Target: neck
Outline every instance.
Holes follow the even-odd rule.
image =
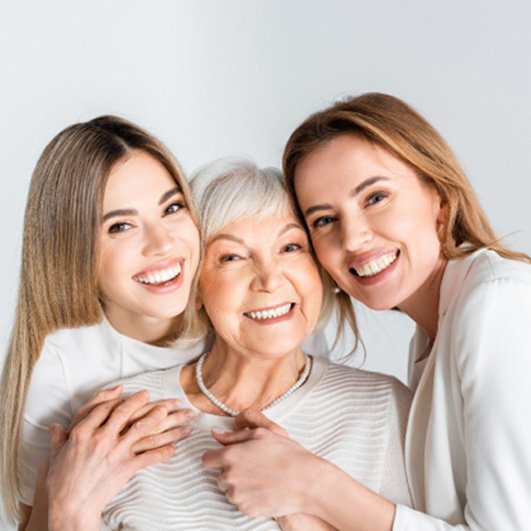
[[[203,365],[202,370],[203,379],[206,386],[218,399],[235,411],[241,411],[248,408],[261,409],[277,398],[290,388],[298,379],[304,369],[306,362],[306,357],[300,348],[293,352],[280,358],[268,359],[246,352],[239,352],[230,348],[217,338],[210,352]],[[215,406],[203,395],[198,386],[195,377],[195,363],[183,369],[182,376],[182,382],[183,388],[191,402],[202,411],[209,413],[221,414],[220,410]]]
[[[447,258],[440,257],[434,269],[430,275],[420,288],[407,300],[400,304],[399,309],[408,314],[433,341],[437,335],[439,318],[438,311],[442,278],[447,264]]]
[[[132,319],[130,315],[125,316],[121,315],[117,312],[112,312],[105,311],[107,319],[113,327],[120,333],[131,338],[151,345],[162,346],[168,343],[170,340],[175,339],[175,331],[178,325],[179,317],[165,319],[161,319],[145,316],[138,316]]]

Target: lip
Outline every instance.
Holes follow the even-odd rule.
[[[255,324],[265,326],[279,323],[280,322],[289,320],[293,317],[295,309],[297,304],[293,302],[284,302],[286,303],[277,304],[267,307],[263,307],[259,309],[255,309],[244,312],[243,315],[247,320]],[[276,317],[267,318],[263,319],[253,319],[247,314],[251,313],[269,311],[286,305],[288,304],[292,305],[289,310],[286,314]]]
[[[358,256],[354,259],[348,262],[347,267],[348,269],[355,268],[366,265],[368,263],[379,258],[392,254],[400,254],[399,249],[385,249],[374,251],[369,252]]]
[[[396,250],[396,259],[390,265],[380,272],[374,275],[365,277],[358,276],[358,275],[351,272],[351,268],[359,267],[383,256],[390,254],[390,251],[386,251],[364,255],[362,260],[351,261],[348,265],[348,270],[351,277],[355,279],[355,281],[364,286],[371,286],[379,283],[384,280],[390,275],[391,275],[396,268],[401,258],[401,254],[399,250]]]
[[[178,257],[161,261],[135,274],[131,277],[135,284],[153,294],[162,295],[176,291],[181,288],[185,275],[185,264],[186,260],[182,257]],[[157,272],[169,268],[178,266],[180,264],[181,271],[179,275],[172,280],[160,285],[143,284],[135,279],[135,277]]]

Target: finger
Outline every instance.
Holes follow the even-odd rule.
[[[177,399],[167,399],[158,401],[151,402],[140,408],[135,412],[131,415],[130,422],[132,423],[149,413],[153,408],[159,405],[163,406],[170,413],[178,411],[181,406],[181,401]]]
[[[122,389],[122,385],[118,385],[111,388],[103,389],[97,392],[85,403],[77,410],[69,426],[69,430],[73,429],[76,425],[88,415],[95,407],[104,402],[118,398],[120,396]]]
[[[159,425],[155,426],[151,434],[155,434],[163,432],[186,424],[192,420],[195,416],[195,413],[191,410],[185,409],[187,410],[179,410],[173,413],[169,413],[161,422]]]
[[[191,433],[192,429],[190,426],[179,426],[179,427],[146,437],[141,439],[132,445],[131,449],[135,454],[154,449],[177,442],[187,437]]]
[[[59,453],[61,449],[64,445],[67,439],[66,431],[64,427],[58,424],[51,424],[48,428],[49,434],[50,454],[54,457]]]
[[[231,444],[238,443],[250,440],[253,438],[253,433],[251,429],[245,429],[233,432],[220,430],[222,429],[215,427],[211,430],[212,436],[216,441],[225,446]]]
[[[134,473],[136,471],[149,466],[166,461],[172,457],[175,453],[176,449],[174,444],[170,444],[165,446],[144,452],[133,456],[130,462],[130,472]]]
[[[97,405],[81,420],[68,432],[71,433],[81,430],[93,430],[100,427],[109,417],[112,412],[119,404],[123,403],[123,400],[119,398],[115,398],[115,399],[104,402]]]
[[[138,441],[152,434],[155,428],[164,420],[167,415],[167,410],[162,406],[155,406],[148,414],[135,422],[123,432],[121,439],[121,444],[131,449]]]
[[[114,408],[106,421],[104,426],[105,430],[111,433],[119,434],[128,423],[133,414],[138,410],[146,405],[149,399],[149,393],[145,390],[134,393]],[[155,406],[152,411],[157,410],[160,406]],[[151,414],[149,413],[143,418],[146,418]],[[162,410],[166,411],[165,408],[161,407]]]
[[[280,426],[268,418],[258,409],[248,409],[244,410],[235,418],[234,425],[235,431],[247,428],[252,429],[262,427],[281,435],[287,436],[287,432]]]

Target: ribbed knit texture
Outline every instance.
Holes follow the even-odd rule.
[[[309,381],[286,400],[266,411],[267,416],[284,427],[292,438],[314,453],[329,460],[372,489],[399,503],[410,504],[403,463],[403,438],[410,398],[408,390],[394,378],[315,360]],[[163,530],[262,530],[279,529],[274,520],[263,518],[253,519],[242,514],[226,500],[216,485],[217,471],[205,470],[201,464],[201,457],[205,451],[219,447],[209,433],[214,425],[230,430],[232,419],[201,413],[193,424],[195,429],[190,437],[178,443],[175,456],[169,461],[138,472],[106,508],[103,518],[110,529]],[[125,392],[129,393],[145,388],[150,390],[152,401],[175,395],[190,407],[179,383],[180,367],[168,370],[147,373],[125,381]]]

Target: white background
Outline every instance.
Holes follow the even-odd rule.
[[[531,3],[526,1],[398,0],[176,0],[0,1],[0,240],[3,245],[0,261],[0,350],[3,354],[14,315],[24,203],[31,172],[44,145],[65,126],[108,112],[125,116],[160,136],[172,149],[188,172],[215,157],[236,154],[249,156],[262,165],[279,165],[284,143],[292,130],[309,114],[346,95],[372,91],[389,92],[410,102],[442,132],[461,160],[499,235],[513,234],[507,241],[515,248],[531,253],[531,28]],[[405,377],[406,347],[412,327],[405,316],[366,312],[361,320],[368,353],[365,367]]]

